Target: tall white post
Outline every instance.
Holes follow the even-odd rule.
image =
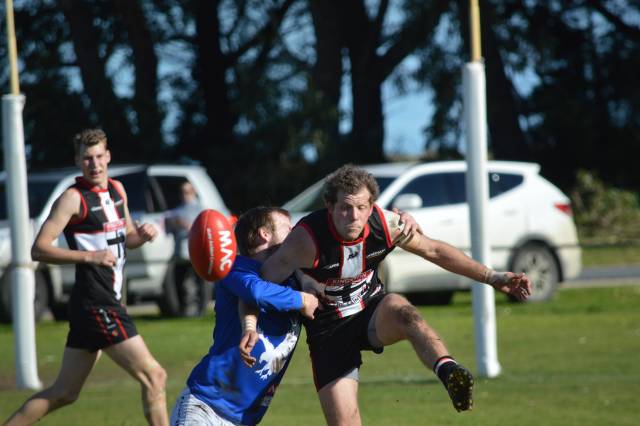
[[[32,239],[32,230],[30,224],[27,191],[26,165],[24,147],[24,134],[22,116],[25,99],[24,95],[4,95],[2,99],[2,119],[5,169],[7,173],[6,190],[9,222],[11,231],[12,259],[10,266],[10,274],[12,289],[12,310],[15,351],[16,379],[18,388],[29,389],[39,389],[42,385],[38,377],[36,355],[34,314],[35,280],[32,260],[30,256],[30,243]]]
[[[466,177],[467,199],[469,204],[472,258],[491,267],[490,246],[487,229],[488,195],[487,150],[486,102],[485,95],[485,70],[482,62],[478,61],[465,64],[463,74],[464,108],[467,142],[467,160],[468,168]],[[489,285],[474,283],[472,289],[476,351],[476,357],[479,375],[486,377],[496,377],[500,372],[501,368],[498,361],[497,348],[494,291]]]

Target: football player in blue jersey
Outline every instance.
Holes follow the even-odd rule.
[[[300,314],[312,319],[319,302],[314,295],[298,291],[296,281],[291,277],[282,285],[271,283],[260,278],[259,273],[262,264],[287,236],[292,228],[288,211],[273,207],[256,207],[243,214],[236,224],[235,231],[239,253],[228,276],[216,284],[216,302],[215,306],[216,322],[213,332],[213,343],[209,351],[193,369],[187,381],[187,386],[179,397],[172,411],[171,425],[255,425],[262,419],[284,374],[296,346],[301,327]],[[257,337],[249,369],[244,365],[238,347],[244,330],[253,331]],[[260,316],[258,322],[240,323],[239,301],[259,308]]]

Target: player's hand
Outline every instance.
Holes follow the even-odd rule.
[[[401,234],[398,234],[394,239],[394,244],[401,245],[409,242],[415,233],[420,234],[424,234],[422,229],[413,216],[405,212],[403,212],[394,207],[393,212],[399,215],[400,219],[399,223],[404,225],[402,229]]]
[[[251,352],[255,346],[259,338],[257,331],[253,330],[246,330],[243,335],[240,342],[239,347],[240,355],[243,362],[246,366],[251,368],[255,365],[256,359],[251,356]]]
[[[111,267],[115,267],[117,259],[110,249],[104,249],[106,250],[90,251],[90,259],[89,263],[92,263],[97,265]]]
[[[490,271],[488,275],[487,283],[493,286],[497,290],[511,296],[520,301],[526,300],[532,293],[532,288],[530,279],[523,273],[503,272]]]
[[[314,319],[314,313],[318,306],[319,302],[317,297],[310,293],[300,292],[302,298],[303,306],[300,310],[303,316],[310,319]]]
[[[325,291],[326,285],[317,281],[307,275],[301,282],[302,291],[316,296],[317,298],[321,300],[325,298]]]
[[[142,240],[146,242],[153,241],[156,237],[158,233],[156,227],[148,223],[140,224],[136,222],[136,227],[138,234]]]

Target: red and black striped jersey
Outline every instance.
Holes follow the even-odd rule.
[[[384,291],[383,284],[378,276],[378,266],[386,256],[395,248],[383,210],[375,204],[373,211],[360,237],[353,241],[344,241],[335,230],[330,213],[327,209],[318,210],[301,219],[297,226],[303,227],[312,237],[316,246],[316,254],[313,268],[303,268],[304,272],[325,285],[326,305],[325,309],[317,311],[315,319],[308,324],[309,330],[321,332],[322,328],[362,311],[370,298]]]
[[[80,217],[69,222],[63,231],[70,249],[92,251],[110,249],[117,260],[116,265],[112,267],[83,263],[76,264],[76,282],[71,294],[71,300],[81,301],[85,303],[102,305],[119,304],[124,277],[123,272],[126,255],[126,226],[124,196],[118,190],[110,178],[107,189],[100,189],[91,185],[81,177],[77,177],[75,185],[70,186],[80,194],[81,202],[81,208]]]

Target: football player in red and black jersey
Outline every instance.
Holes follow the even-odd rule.
[[[127,195],[121,183],[108,177],[108,168],[111,158],[105,133],[97,128],[81,131],[74,138],[76,162],[83,175],[56,200],[49,215],[39,232],[32,247],[32,258],[37,261],[59,264],[76,263],[76,281],[69,300],[70,327],[58,377],[50,387],[30,397],[8,421],[9,425],[32,424],[55,409],[72,403],[77,399],[87,377],[103,351],[141,384],[143,409],[149,425],[168,425],[165,392],[166,372],[151,354],[121,302],[121,296],[126,250],[136,248],[156,237],[158,230],[151,224],[134,225],[127,206]],[[55,243],[62,232],[66,237],[69,249],[58,247]]]
[[[358,371],[362,362],[361,349],[381,353],[384,347],[402,340],[410,341],[418,357],[427,368],[433,369],[446,388],[456,411],[471,409],[473,380],[471,373],[452,358],[444,342],[407,299],[397,294],[386,294],[378,273],[378,266],[385,256],[398,246],[450,271],[493,286],[497,290],[523,300],[531,294],[531,283],[525,275],[508,272],[497,272],[477,262],[447,243],[429,238],[415,229],[408,230],[397,213],[383,210],[375,204],[379,191],[377,183],[371,174],[353,165],[345,165],[327,177],[323,195],[326,208],[316,211],[301,219],[279,249],[263,265],[262,276],[269,281],[281,282],[299,268],[319,282],[314,290],[323,303],[324,309],[317,312],[314,319],[305,321],[316,387],[327,422],[332,425],[360,425],[360,415],[357,401]],[[250,347],[250,340],[245,339],[241,344],[241,353]]]

